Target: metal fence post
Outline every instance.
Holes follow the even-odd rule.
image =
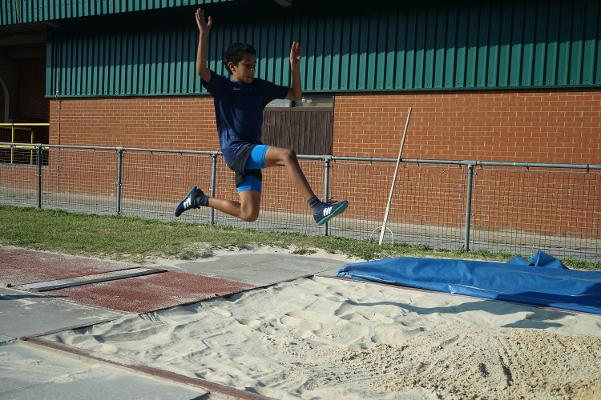
[[[468,165],[467,176],[468,181],[467,182],[466,210],[465,223],[465,237],[464,250],[469,251],[470,243],[471,205],[472,195],[473,173],[473,169],[474,165],[470,162]]]
[[[332,157],[328,155],[323,158],[324,171],[324,175],[323,180],[324,180],[323,195],[323,200],[324,202],[328,201],[329,197],[330,187],[330,165]],[[329,237],[330,229],[329,222],[326,222],[324,226],[324,235]]]
[[[217,158],[218,153],[211,153],[212,162],[211,171],[211,179],[210,196],[215,198],[216,192]],[[210,208],[210,224],[213,225],[215,224],[215,209],[211,207]]]
[[[121,147],[117,147],[116,152],[117,150],[117,166],[116,189],[116,214],[119,215],[121,214],[121,205],[122,183],[122,177],[123,159],[123,155],[124,149]]]
[[[36,144],[36,158],[37,156],[36,165],[36,179],[37,201],[37,208],[42,208],[42,144]]]
[[[15,128],[14,123],[11,123],[11,144],[14,144],[15,142]],[[14,148],[15,147],[11,146],[10,151],[10,163],[13,164],[14,158]]]

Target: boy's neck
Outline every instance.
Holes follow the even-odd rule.
[[[234,82],[246,85],[250,84],[251,83],[247,83],[241,80],[237,79],[232,75],[230,75],[230,79],[233,83]]]

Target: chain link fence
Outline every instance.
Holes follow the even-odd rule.
[[[557,257],[601,261],[601,165],[590,165],[403,159],[399,169],[384,237],[385,242],[419,244],[435,248],[501,251],[528,256],[536,249],[541,249]],[[131,148],[45,145],[30,145],[28,163],[0,162],[0,204],[62,209],[77,212],[126,215],[173,221],[174,207],[192,186],[198,186],[211,195],[237,201],[233,175],[218,152]],[[300,163],[314,191],[323,198],[348,199],[350,209],[324,226],[316,226],[305,201],[291,184],[284,168],[265,169],[261,213],[257,222],[247,223],[207,207],[185,213],[177,220],[193,223],[214,224],[315,235],[328,235],[365,240],[377,240],[380,232],[396,159],[319,156],[299,156]],[[27,144],[0,143],[23,149]]]

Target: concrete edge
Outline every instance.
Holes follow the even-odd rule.
[[[57,350],[78,357],[92,360],[122,368],[153,377],[158,378],[177,383],[200,388],[208,391],[211,393],[217,393],[231,398],[243,400],[274,400],[274,399],[250,392],[243,391],[235,388],[223,385],[199,378],[194,378],[164,370],[150,367],[122,363],[106,359],[93,355],[89,352],[66,345],[49,341],[45,339],[37,337],[26,337],[23,341],[48,349]]]
[[[58,328],[47,331],[42,333],[20,337],[19,340],[28,341],[32,339],[37,339],[46,336],[66,331],[82,329],[92,327],[96,325],[111,322],[123,317],[128,314],[122,314],[117,316],[98,320],[96,321],[80,325],[76,325]]]
[[[5,339],[0,338],[0,346],[7,345],[15,343],[20,339],[12,337],[8,337]]]

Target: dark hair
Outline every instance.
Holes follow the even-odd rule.
[[[223,56],[223,62],[225,66],[230,62],[237,64],[243,59],[245,54],[251,54],[256,56],[256,51],[251,45],[243,43],[232,43],[226,50]]]

